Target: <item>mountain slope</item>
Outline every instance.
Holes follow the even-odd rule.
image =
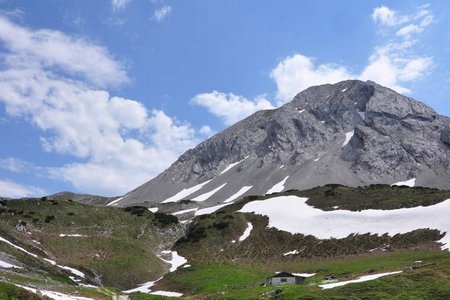
[[[434,110],[424,104],[375,83],[352,80],[338,83],[311,87],[300,93],[289,103],[277,109],[258,112],[218,134],[185,153],[163,173],[126,195],[113,205],[125,206],[135,203],[158,203],[189,199],[199,202],[200,206],[209,206],[227,201],[231,202],[237,198],[248,195],[257,195],[291,189],[304,189],[331,183],[337,183],[352,186],[366,185],[376,183],[392,183],[409,180],[408,184],[441,188],[450,188],[450,174],[449,170],[450,156],[450,121],[447,117],[438,115]]]
[[[124,209],[110,207],[83,205],[67,199],[53,200],[43,198],[35,199],[1,201],[0,206],[0,263],[6,263],[7,268],[0,267],[0,278],[6,278],[17,284],[12,274],[19,273],[28,278],[57,278],[59,282],[75,286],[87,284],[125,289],[133,288],[144,282],[157,279],[167,272],[172,265],[168,263],[166,250],[170,249],[175,241],[184,234],[184,230],[175,217],[149,211],[143,207],[128,207]],[[20,284],[28,285],[28,279]]]

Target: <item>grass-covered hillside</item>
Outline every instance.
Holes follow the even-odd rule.
[[[432,205],[450,198],[450,192],[424,188],[391,187],[386,185],[353,188],[337,185],[329,185],[304,191],[289,191],[273,195],[247,197],[214,213],[195,217],[182,226],[176,217],[162,213],[152,213],[145,207],[121,208],[85,205],[63,198],[52,198],[0,201],[0,261],[14,265],[18,268],[0,268],[0,299],[46,299],[21,289],[19,285],[97,299],[108,299],[126,289],[133,288],[144,282],[152,281],[164,276],[151,290],[182,292],[184,299],[446,299],[450,299],[450,253],[442,250],[438,242],[445,234],[433,228],[421,228],[402,234],[351,234],[343,238],[319,239],[311,235],[295,234],[269,227],[269,217],[261,215],[237,212],[250,202],[272,200],[277,196],[293,195],[308,198],[307,204],[326,211],[342,210],[391,209]],[[306,285],[278,287],[263,286],[267,278],[278,271],[316,274],[306,279]],[[394,271],[403,272],[374,280],[330,289],[323,289],[319,286],[328,278],[338,281],[350,280],[367,275]],[[164,257],[158,256],[165,250],[174,250],[187,259],[187,264],[168,274],[169,264],[163,261]],[[173,212],[194,207],[199,203],[183,200],[178,203],[159,205],[159,211]],[[131,299],[163,299],[165,297],[133,292]],[[85,277],[75,276],[73,270],[81,272]]]
[[[185,293],[193,299],[265,299],[276,288],[259,286],[277,271],[316,273],[313,277],[307,279],[308,286],[290,286],[281,288],[279,299],[446,299],[450,297],[450,254],[446,251],[441,251],[439,241],[444,234],[434,229],[422,228],[406,233],[392,236],[371,234],[350,235],[344,238],[320,240],[312,236],[290,233],[273,228],[268,228],[268,218],[264,216],[237,212],[247,203],[258,200],[272,199],[275,195],[245,197],[241,202],[226,207],[215,213],[198,217],[190,224],[185,237],[176,242],[175,248],[193,264],[191,268],[183,269],[164,278],[157,287]],[[386,185],[375,185],[367,187],[353,188],[337,185],[329,185],[305,191],[288,191],[277,195],[293,195],[309,198],[308,204],[324,210],[345,209],[354,211],[368,209],[392,209],[432,205],[450,198],[450,192],[426,188],[391,187]],[[367,282],[323,291],[318,285],[330,274],[339,281],[357,278],[359,276],[407,269],[404,273]],[[253,224],[251,234],[241,242],[239,240],[249,223]]]
[[[165,277],[157,286],[160,289],[175,291],[184,293],[184,299],[328,299],[378,300],[383,299],[450,299],[450,255],[444,252],[430,251],[401,251],[325,259],[285,262],[277,261],[266,264],[248,264],[237,261],[230,261],[226,263],[213,262],[207,263],[195,263],[189,268],[182,269]],[[269,276],[280,270],[298,272],[317,273],[306,279],[305,285],[292,285],[280,287],[263,286]],[[323,289],[319,286],[331,276],[337,281],[344,281],[364,276],[392,271],[402,271],[402,273],[383,277],[376,280],[351,284],[330,289]],[[141,294],[138,299],[154,299]]]
[[[169,266],[156,256],[160,251],[170,249],[174,241],[182,235],[182,228],[175,217],[159,213],[152,213],[143,207],[116,208],[82,205],[69,200],[51,200],[43,199],[2,201],[0,208],[0,237],[7,241],[0,241],[0,253],[5,257],[13,258],[20,270],[0,269],[0,277],[6,277],[6,281],[27,283],[51,281],[53,285],[76,285],[69,277],[74,275],[72,271],[54,265],[55,263],[61,266],[73,268],[83,273],[85,277],[75,276],[77,280],[87,284],[117,288],[121,290],[135,287],[140,283],[156,279],[166,272]]]
[[[326,210],[332,210],[337,207],[348,210],[379,209],[390,209],[431,205],[450,198],[450,192],[427,188],[413,188],[382,185],[374,185],[366,187],[351,188],[339,185],[329,185],[304,191],[289,191],[273,195],[245,197],[242,201],[224,208],[217,212],[195,218],[188,228],[185,237],[179,240],[176,245],[176,249],[195,260],[210,261],[223,261],[236,260],[269,264],[275,260],[288,261],[304,259],[311,259],[363,254],[370,252],[394,251],[408,249],[439,249],[439,244],[435,242],[442,238],[443,233],[435,229],[421,228],[407,233],[390,236],[386,234],[366,234],[350,235],[344,238],[321,240],[311,235],[293,234],[273,228],[268,228],[268,217],[252,214],[245,214],[237,212],[247,203],[252,201],[270,199],[275,196],[286,195],[294,195],[308,198],[307,204]],[[231,242],[237,240],[246,228],[248,222],[252,223],[253,229],[251,234],[243,243]],[[282,255],[297,248],[298,253],[286,256]]]

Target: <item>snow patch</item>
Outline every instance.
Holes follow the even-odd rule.
[[[151,286],[152,288],[154,284],[164,278],[162,277],[160,277],[160,278],[154,281],[151,281],[144,283],[133,289],[123,291],[123,293],[133,293],[137,292],[148,293],[151,291]]]
[[[189,264],[187,264],[182,267],[184,268],[188,268],[192,266]]]
[[[281,192],[283,191],[285,187],[285,183],[289,177],[288,175],[287,177],[283,179],[283,180],[276,184],[270,189],[266,192],[266,194],[277,193],[277,192]]]
[[[225,186],[228,183],[225,183],[220,186],[216,188],[209,192],[203,194],[191,199],[193,201],[202,202],[208,199],[214,194]]]
[[[299,110],[299,112],[300,114],[304,112],[305,110],[306,109],[303,109]]]
[[[80,271],[73,268],[68,267],[59,265],[54,261],[46,258],[43,258],[43,259],[51,264],[56,266],[62,269],[68,270],[69,271],[73,274],[80,277],[85,278],[85,274]],[[25,253],[35,258],[39,258],[39,256],[26,250],[23,248],[14,244],[7,240],[1,237],[0,236],[0,241],[1,241]]]
[[[404,186],[413,187],[415,186],[415,182],[416,178],[411,178],[413,179],[408,180],[395,183],[390,186]]]
[[[280,196],[265,200],[247,203],[239,212],[261,214],[269,217],[269,227],[274,227],[292,233],[310,234],[320,239],[344,238],[351,234],[356,233],[362,234],[369,233],[382,235],[386,233],[391,236],[408,232],[422,228],[436,229],[447,233],[439,242],[444,244],[443,249],[448,249],[450,245],[450,218],[447,217],[450,210],[450,199],[434,205],[388,210],[376,210],[372,209],[354,212],[345,210],[323,211],[306,204],[307,198],[292,196]]]
[[[198,210],[198,208],[194,208],[190,209],[187,209],[172,213],[172,215],[178,215],[187,214],[185,213],[193,212]]]
[[[154,295],[170,297],[180,297],[184,294],[180,293],[167,291],[154,291],[156,292],[152,292],[149,294]]]
[[[68,271],[72,273],[72,274],[82,278],[85,278],[85,274],[78,270],[70,267],[59,265],[55,265],[60,268]]]
[[[21,247],[16,245],[5,239],[1,237],[0,236],[0,241],[1,241],[21,251],[35,258],[37,258],[39,257],[35,254],[28,251]]]
[[[221,175],[232,169],[233,167],[239,164],[247,158],[248,156],[243,159],[237,162],[229,164],[220,174]]]
[[[282,255],[284,256],[295,255],[299,253],[299,251],[297,250],[294,250],[287,252]]]
[[[159,258],[163,261],[171,265],[169,272],[173,272],[177,270],[178,268],[179,267],[184,264],[187,263],[187,259],[186,259],[178,254],[177,251],[173,251],[167,250],[160,253],[165,254],[171,254],[171,259],[169,260],[167,260],[161,257],[161,255],[158,255],[158,259]]]
[[[229,202],[225,204],[222,204],[206,208],[202,209],[199,209],[199,210],[195,212],[195,216],[205,215],[206,214],[210,214],[218,210],[223,207],[224,207],[233,203],[234,202]]]
[[[63,237],[87,237],[87,235],[75,234],[61,234],[58,236]]]
[[[68,271],[72,273],[74,275],[83,278],[85,278],[85,274],[78,270],[73,268],[61,265],[59,265],[54,261],[50,259],[46,258],[43,258],[45,261],[55,266]]]
[[[117,203],[121,201],[124,197],[119,197],[119,198],[107,204],[107,206],[113,206],[117,205]]]
[[[293,275],[303,277],[311,277],[317,274],[315,273],[292,273]]]
[[[51,299],[56,300],[95,300],[92,298],[82,297],[78,296],[74,296],[57,292],[45,290],[41,290],[21,285],[17,284],[14,284],[17,286],[24,289],[29,291],[35,294],[40,294],[46,296]]]
[[[349,88],[345,88],[340,91],[344,92]]]
[[[209,181],[204,182],[189,188],[186,188],[182,190],[173,196],[161,202],[163,203],[176,202],[190,195],[199,190],[204,186],[210,182],[212,180],[207,180]]]
[[[15,268],[22,269],[22,267],[14,265],[15,264],[11,264],[7,262],[0,260],[0,268],[6,268],[4,269]]]
[[[247,222],[247,227],[244,232],[239,238],[239,242],[241,242],[248,238],[249,237],[251,232],[253,228],[253,226],[251,222]]]
[[[351,131],[346,133],[345,134],[345,140],[342,146],[343,147],[347,145],[352,137],[353,137],[354,134],[354,130]]]
[[[316,162],[319,161],[320,157],[317,158],[313,160]]]
[[[389,272],[376,274],[370,275],[362,276],[356,279],[352,280],[337,282],[320,285],[318,286],[324,289],[328,289],[346,285],[348,284],[368,281],[378,279],[378,278],[390,275],[397,274],[401,273],[403,271],[396,271],[394,272]]]
[[[148,208],[149,211],[153,213],[156,213],[158,211],[158,207],[154,207],[152,208]]]
[[[254,186],[244,186],[237,192],[225,200],[224,203],[232,202],[233,201],[239,197],[244,194]]]

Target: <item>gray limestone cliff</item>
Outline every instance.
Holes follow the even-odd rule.
[[[137,203],[158,203],[168,199],[193,199],[203,206],[209,206],[219,204],[226,200],[233,201],[232,196],[261,195],[273,190],[302,189],[332,183],[337,183],[354,186],[382,183],[390,184],[415,178],[416,185],[450,189],[450,119],[437,113],[425,104],[369,81],[348,80],[338,83],[311,87],[299,93],[292,101],[277,109],[258,112],[219,133],[185,153],[165,171],[155,178],[127,194],[118,204],[122,206]]]

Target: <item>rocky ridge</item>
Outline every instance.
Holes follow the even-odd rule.
[[[160,175],[127,194],[116,205],[123,206],[139,203],[150,206],[156,203],[188,199],[196,201],[202,206],[209,206],[234,201],[233,196],[260,195],[270,192],[294,189],[304,189],[331,183],[355,186],[383,183],[389,184],[413,179],[415,185],[450,189],[450,119],[437,113],[427,105],[370,81],[347,80],[342,82],[311,87],[299,93],[292,101],[277,109],[257,112],[189,150]]]

